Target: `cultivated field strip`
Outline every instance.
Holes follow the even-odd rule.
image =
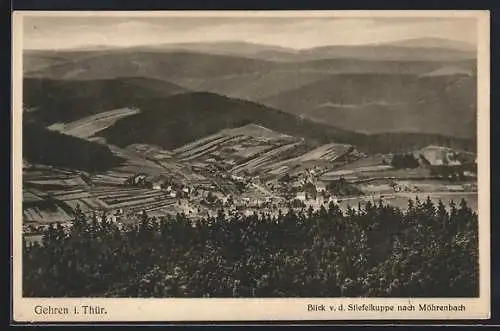
[[[24,190],[23,193],[23,203],[41,202],[45,200],[44,199],[37,195],[31,192]]]
[[[65,204],[73,210],[76,210],[77,206],[78,207],[84,212],[89,212],[95,210],[94,204],[87,201],[87,202],[83,199],[79,199],[81,200],[70,200],[64,201]]]
[[[81,199],[88,198],[92,197],[90,193],[82,191],[82,192],[77,193],[63,194],[56,195],[54,196],[56,199],[64,201],[69,200],[76,200]]]
[[[279,132],[277,132],[262,126],[254,124],[248,124],[241,127],[221,130],[221,134],[234,136],[237,135],[242,135],[251,137],[255,139],[262,140],[262,139],[267,141],[270,140],[274,141],[279,140],[285,140],[289,141],[291,139],[296,140],[296,138]]]
[[[211,142],[211,141],[227,137],[227,135],[224,135],[220,133],[215,134],[195,141],[182,146],[178,148],[173,150],[174,154],[181,154],[185,152],[196,148],[199,146],[201,146]]]
[[[190,156],[194,154],[202,152],[205,150],[209,149],[210,147],[217,146],[228,140],[229,140],[233,137],[230,136],[223,136],[221,137],[203,144],[198,144],[192,148],[184,151],[181,153],[176,153],[175,156],[180,159],[182,159]]]
[[[142,196],[151,191],[146,189],[147,190],[139,191],[133,191],[118,193],[97,193],[99,194],[94,193],[93,195],[102,199],[106,200],[111,199],[115,199],[126,198],[128,197],[141,195]]]
[[[171,200],[164,200],[139,206],[137,206],[131,209],[133,211],[137,211],[144,210],[147,212],[156,211],[170,206],[175,205],[175,200],[169,199]]]
[[[23,215],[25,220],[30,221],[36,221],[40,220],[44,218],[39,209],[37,208],[25,208],[23,211]]]
[[[181,154],[178,154],[175,156],[183,161],[186,161],[194,159],[206,154],[212,151],[218,150],[222,146],[227,145],[227,143],[232,142],[234,143],[244,141],[248,139],[248,137],[242,136],[226,136],[219,139],[215,140],[203,145],[185,152]]]
[[[105,179],[93,179],[93,183],[96,184],[102,185],[113,186],[119,187],[123,185],[125,181],[121,181]]]
[[[128,201],[116,203],[110,203],[107,205],[111,208],[125,208],[129,209],[135,206],[139,206],[146,205],[150,203],[157,202],[160,197],[153,197],[147,198],[137,197],[135,198],[137,199]]]
[[[136,192],[140,193],[141,192],[146,192],[151,191],[150,189],[139,187],[133,187],[135,186],[128,187],[124,187],[118,188],[102,186],[96,186],[91,188],[91,192],[92,192],[96,194],[108,194],[123,193],[132,192],[130,193]]]
[[[94,136],[97,132],[101,131],[114,124],[119,119],[139,113],[141,111],[137,109],[122,108],[108,111],[86,117],[73,122],[61,124],[60,122],[49,126],[49,129],[80,138],[86,139]]]
[[[43,180],[27,180],[25,181],[32,184],[41,185],[49,185],[70,186],[82,186],[86,185],[85,181],[84,181],[79,177],[74,177],[70,179],[56,179],[52,178]]]
[[[86,204],[92,208],[99,209],[106,208],[104,209],[108,208],[108,205],[106,203],[99,199],[95,198],[83,198],[82,201]]]
[[[309,161],[326,161],[331,162],[345,155],[350,151],[350,145],[338,144],[327,144],[318,147],[302,155],[278,162],[265,167],[265,170],[268,170],[272,173],[279,173],[287,169],[294,164],[298,164]]]
[[[106,174],[102,174],[100,175],[96,175],[92,177],[92,180],[101,181],[119,182],[123,182],[127,180],[132,175],[129,175],[121,177],[117,176],[111,176]]]
[[[155,162],[146,159],[138,153],[130,150],[125,150],[113,145],[108,145],[113,154],[126,160],[124,164],[115,168],[111,173],[133,173],[151,171],[154,173],[161,172],[163,171],[163,168]]]
[[[23,220],[30,222],[36,222],[40,223],[49,222],[62,222],[70,220],[73,217],[67,213],[59,207],[57,207],[52,211],[41,210],[37,208],[28,208],[23,210]]]
[[[48,174],[42,175],[31,174],[27,173],[29,174],[24,175],[24,179],[38,180],[42,181],[49,180],[70,180],[76,177],[75,174],[69,175],[52,175]]]
[[[336,144],[326,144],[314,149],[299,158],[303,161],[314,160],[318,160],[333,161],[340,157],[344,155],[348,152],[351,146],[350,145]]]
[[[233,173],[238,173],[246,170],[251,171],[255,170],[263,166],[268,162],[273,162],[273,158],[278,155],[296,147],[302,144],[300,142],[296,142],[273,149],[264,153],[259,156],[248,161],[244,163],[234,167],[230,171]]]
[[[62,190],[51,190],[50,193],[52,196],[56,197],[64,195],[75,194],[85,192],[87,191],[82,188],[76,188],[78,189]]]
[[[270,174],[277,176],[279,175],[283,175],[289,171],[290,167],[285,165],[280,165],[277,167],[274,165],[272,165],[265,168],[268,169]]]
[[[139,195],[133,195],[125,196],[117,198],[113,197],[106,197],[101,198],[102,200],[108,204],[113,204],[126,202],[133,201],[138,199],[155,198],[165,197],[167,195],[163,192],[150,192],[152,193],[148,193]]]
[[[245,148],[243,148],[239,151],[235,153],[235,157],[246,159],[254,157],[260,153],[262,153],[266,151],[269,147],[269,145],[265,145],[261,146],[252,146]]]

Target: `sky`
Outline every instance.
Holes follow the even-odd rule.
[[[476,19],[460,17],[440,18],[388,18],[302,17],[149,17],[53,17],[31,16],[23,18],[23,45],[25,49],[66,49],[97,46],[108,46],[121,47],[190,42],[241,41],[299,49],[330,45],[355,45],[388,42],[417,38],[443,38],[476,44],[477,34]]]

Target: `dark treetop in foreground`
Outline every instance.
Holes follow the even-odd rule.
[[[156,219],[145,216],[139,224],[120,229],[116,224],[87,219],[79,212],[72,227],[67,234],[60,225],[52,227],[45,232],[42,245],[24,245],[23,266],[23,294],[30,297],[300,297],[476,297],[479,293],[478,254],[478,217],[463,200],[458,207],[451,201],[449,213],[441,202],[436,207],[428,198],[426,202],[410,201],[407,209],[403,210],[380,203],[370,203],[358,210],[350,208],[344,214],[334,203],[315,212],[311,209],[300,212],[292,212],[273,218],[267,215],[242,217],[226,217],[221,210],[218,217],[199,221],[195,225],[182,214],[172,219]]]

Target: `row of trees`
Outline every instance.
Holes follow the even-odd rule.
[[[355,185],[349,182],[342,177],[341,178],[329,182],[326,187],[327,191],[332,194],[336,196],[343,196],[341,197],[350,196],[361,196],[365,193]]]
[[[478,173],[467,169],[472,167],[468,167],[460,165],[461,166],[449,166],[443,165],[441,166],[434,166],[430,167],[430,172],[432,176],[438,176],[445,179],[452,181],[462,181],[468,179],[465,175],[465,171],[473,172],[474,173]]]
[[[416,159],[412,153],[408,153],[406,154],[396,154],[392,157],[391,161],[391,165],[395,168],[416,168],[420,166],[418,159]]]
[[[443,203],[433,204],[430,199],[409,201],[408,208],[404,210],[378,202],[347,209],[345,213],[334,203],[315,211],[311,209],[277,215],[226,216],[221,210],[217,217],[194,221],[180,214],[175,217],[157,219],[145,215],[139,223],[120,228],[117,224],[105,221],[99,222],[97,218],[88,219],[79,211],[71,228],[66,231],[60,226],[53,226],[45,231],[42,244],[24,244],[23,261],[23,294],[29,297],[362,297],[478,297],[478,231],[477,214],[469,208],[463,199],[458,207],[452,202],[447,209]]]

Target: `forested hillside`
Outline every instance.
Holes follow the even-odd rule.
[[[194,224],[184,216],[158,219],[144,215],[141,223],[120,229],[115,223],[87,219],[79,211],[68,233],[60,226],[50,228],[44,232],[43,244],[24,244],[23,267],[23,295],[31,297],[342,297],[477,297],[479,293],[478,246],[478,217],[463,200],[458,207],[452,202],[448,211],[441,202],[436,207],[429,198],[426,202],[410,201],[407,209],[403,210],[380,203],[369,203],[358,210],[350,207],[345,214],[333,203],[316,211],[289,212],[274,218],[267,215],[227,216],[220,210],[218,217],[201,220]]]
[[[88,171],[104,171],[114,166],[121,164],[124,160],[114,155],[107,146],[102,145],[49,130],[43,127],[25,121],[23,124],[23,159],[31,163]]]

